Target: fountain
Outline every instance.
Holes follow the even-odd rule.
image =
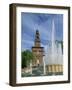
[[[46,68],[45,59],[45,55],[43,58],[43,74],[46,75]]]
[[[52,66],[52,70],[53,76],[55,74],[54,69],[54,65],[56,58],[56,56],[55,53],[56,55],[55,51],[56,47],[55,49],[55,31],[54,20],[52,22],[52,38],[51,42],[52,44],[51,51],[52,49],[51,54],[52,64],[53,62]]]
[[[46,73],[46,65],[49,65],[47,66],[51,65],[52,66],[51,69],[52,75],[55,75],[56,70],[55,72],[56,68],[57,65],[62,65],[63,64],[63,60],[62,56],[63,58],[62,52],[61,43],[56,42],[58,43],[54,42],[56,41],[55,38],[55,30],[54,19],[52,22],[52,32],[51,36],[52,34],[51,38],[52,36],[51,41],[51,49],[48,44],[47,46],[47,52],[46,52],[44,57],[43,60],[44,76]],[[46,62],[48,63],[45,63]],[[56,65],[56,66],[55,67],[55,65]],[[58,68],[59,68],[59,67],[58,66]]]
[[[58,62],[59,64],[63,64],[63,58],[61,57],[63,57],[62,53],[61,44],[59,44],[58,47]]]
[[[55,56],[55,29],[54,25],[54,21],[53,19],[52,26],[52,41],[51,39],[52,46],[51,51],[52,49],[51,55],[52,53],[52,61],[54,64]]]

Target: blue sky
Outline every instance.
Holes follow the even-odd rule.
[[[59,41],[63,40],[63,15],[61,14],[47,14],[33,13],[26,13],[22,12],[21,15],[21,49],[23,50],[30,49],[31,51],[31,47],[34,46],[35,34],[36,30],[39,30],[41,42],[41,46],[43,46],[47,45],[48,41],[51,41],[52,27],[52,22],[54,19],[55,27],[55,40],[59,40]]]

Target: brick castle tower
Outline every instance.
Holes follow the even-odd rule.
[[[35,38],[34,45],[32,48],[32,51],[35,56],[36,60],[33,61],[33,66],[41,66],[43,63],[44,50],[44,47],[41,47],[40,35],[38,30],[36,30]]]

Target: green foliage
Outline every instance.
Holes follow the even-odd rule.
[[[22,55],[22,68],[26,67],[30,65],[30,62],[31,64],[33,59],[34,61],[34,56],[32,52],[28,50],[24,51],[23,51],[21,55]]]

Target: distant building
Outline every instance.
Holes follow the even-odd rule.
[[[37,60],[33,60],[33,66],[41,66],[43,63],[44,50],[44,47],[41,47],[40,35],[38,30],[36,30],[35,38],[34,45],[32,48],[32,51],[35,56],[35,59]]]

